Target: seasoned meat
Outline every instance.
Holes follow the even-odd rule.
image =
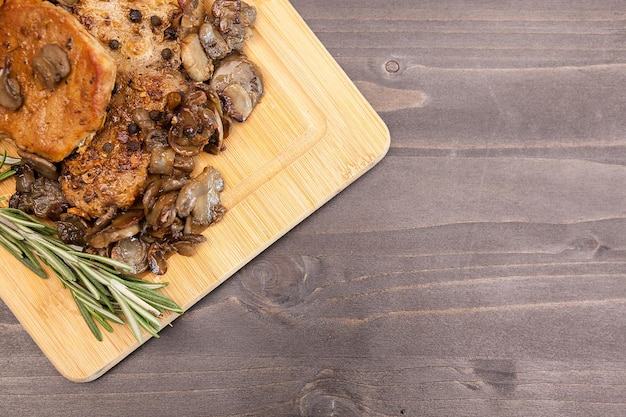
[[[73,154],[63,162],[61,175],[59,179],[64,195],[71,204],[93,217],[98,217],[104,214],[109,207],[122,208],[130,207],[134,203],[136,198],[143,190],[147,177],[147,167],[150,161],[149,155],[144,152],[138,138],[129,134],[127,130],[119,125],[111,125],[104,128],[94,139],[89,147],[82,154]]]
[[[62,8],[42,0],[7,0],[0,8],[0,131],[11,137],[19,148],[41,156],[53,162],[62,160],[81,144],[89,141],[95,131],[101,127],[114,84],[116,72],[115,65],[109,53],[72,15]]]
[[[143,145],[146,137],[151,133],[142,130],[135,122],[133,117],[135,109],[158,110],[164,106],[166,88],[177,89],[181,87],[182,79],[178,79],[174,74],[153,73],[152,76],[135,77],[131,74],[119,73],[118,78],[118,90],[111,99],[109,114],[105,125],[95,136],[90,145],[84,152],[73,154],[63,162],[59,181],[68,201],[92,217],[98,217],[105,213],[109,207],[124,209],[132,206],[138,196],[143,192],[148,176],[148,166],[150,162],[150,154]],[[153,94],[143,94],[147,90]]]
[[[220,151],[225,136],[223,120],[245,121],[263,92],[259,69],[246,58],[241,49],[256,16],[254,8],[239,0],[213,2],[196,0],[147,0],[140,2],[125,0],[106,2],[99,0],[81,0],[72,10],[82,24],[104,45],[108,45],[117,68],[116,88],[110,102],[107,121],[86,150],[63,161],[59,181],[69,203],[92,217],[99,217],[112,208],[122,210],[130,208],[143,193],[150,175],[166,175],[175,169],[175,158],[191,158],[207,147],[211,151]],[[165,225],[154,223],[153,234],[163,234],[168,226],[179,227],[178,223]],[[210,82],[214,67],[221,61],[227,65],[220,65],[219,79],[214,83]],[[161,112],[166,115],[151,121],[147,115]]]
[[[160,110],[165,106],[168,92],[187,91],[190,83],[179,70],[180,60],[174,52],[168,61],[161,56],[162,49],[169,48],[176,50],[178,43],[164,38],[163,32],[165,28],[163,24],[158,28],[152,26],[150,16],[157,16],[162,23],[169,20],[168,16],[179,8],[176,1],[146,1],[139,3],[128,1],[104,2],[97,0],[83,0],[73,9],[78,18],[101,43],[114,46],[111,53],[118,68],[116,90],[111,99],[107,121],[84,152],[73,155],[63,162],[60,182],[64,193],[71,204],[93,217],[97,217],[105,213],[109,207],[124,209],[130,207],[143,191],[148,175],[147,168],[151,158],[143,146],[144,139],[150,132],[141,129],[134,119],[134,113],[137,109]],[[131,19],[131,9],[140,11]]]

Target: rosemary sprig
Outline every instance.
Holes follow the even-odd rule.
[[[110,332],[114,331],[109,322],[129,325],[135,338],[142,343],[142,329],[157,338],[160,327],[159,316],[166,310],[181,314],[183,310],[175,302],[159,292],[168,283],[154,283],[125,275],[123,271],[130,272],[132,267],[106,257],[87,253],[61,242],[56,236],[57,230],[17,209],[0,207],[0,245],[6,248],[9,252],[40,277],[47,278],[47,273],[41,263],[46,264],[70,292],[82,316],[92,333],[98,340],[102,340],[101,327]]]
[[[2,168],[6,162],[7,163],[12,164],[17,163],[21,160],[20,159],[9,157],[8,158],[7,154],[6,150],[5,150],[0,161],[0,168]],[[0,181],[4,180],[4,179],[8,178],[16,173],[16,171],[12,169],[8,169],[1,173],[0,174]]]

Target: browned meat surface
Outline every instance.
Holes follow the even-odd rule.
[[[149,155],[142,150],[141,140],[138,135],[130,135],[126,123],[117,123],[118,117],[126,115],[118,108],[117,115],[110,114],[104,127],[94,138],[89,147],[82,153],[72,155],[63,162],[61,176],[59,180],[66,199],[74,206],[79,208],[92,217],[98,217],[105,213],[109,207],[124,208],[131,206],[134,202],[137,195],[143,191],[147,177],[147,169],[149,161]]]
[[[176,1],[145,1],[141,3],[123,1],[107,2],[96,0],[83,0],[74,8],[74,12],[92,34],[104,44],[109,46],[118,69],[116,89],[111,99],[107,122],[94,138],[91,145],[85,152],[74,155],[63,162],[60,183],[69,202],[95,218],[105,213],[109,207],[124,209],[130,207],[143,191],[148,177],[148,167],[150,156],[143,148],[144,139],[149,132],[135,132],[131,126],[134,122],[133,113],[136,109],[163,110],[168,92],[188,90],[189,82],[179,70],[180,61],[174,51],[170,59],[163,59],[162,51],[167,48],[175,51],[178,44],[172,39],[165,39],[163,32],[174,11],[179,9]],[[157,16],[161,23],[157,28],[151,22],[157,21],[150,16]]]
[[[41,0],[8,0],[0,9],[0,131],[11,137],[19,148],[39,155],[51,161],[59,161],[66,157],[79,145],[90,138],[97,129],[101,127],[115,80],[115,65],[106,48],[96,41],[74,17],[62,8]],[[61,57],[66,54],[67,64],[60,68],[61,63],[37,58],[46,45],[54,45]],[[8,100],[11,95],[20,100]],[[45,74],[59,77],[45,78]]]

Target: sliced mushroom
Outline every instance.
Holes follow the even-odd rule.
[[[151,152],[151,156],[149,168],[149,172],[153,174],[168,175],[172,173],[174,169],[174,164],[176,153],[171,147],[154,147]]]
[[[217,127],[214,113],[205,107],[196,106],[184,107],[172,118],[172,125],[168,133],[168,144],[176,153],[182,156],[189,157],[199,154],[203,148],[208,142]]]
[[[175,191],[179,190],[189,181],[189,177],[185,176],[178,177],[173,175],[162,179],[161,184],[161,192],[166,193],[171,191]]]
[[[183,256],[192,256],[196,253],[197,249],[197,245],[201,243],[206,242],[206,238],[201,234],[186,234],[179,236],[174,240],[170,242],[169,246],[173,247],[176,252]]]
[[[244,24],[246,20],[241,18],[241,12],[242,2],[239,0],[215,0],[211,8],[212,13],[215,18],[215,23],[219,30],[223,38],[227,43],[230,50],[242,50],[246,32]]]
[[[4,68],[0,68],[0,106],[12,111],[18,110],[23,105],[23,98],[20,86],[16,79],[11,77],[10,71],[11,67],[10,59],[7,56]]]
[[[219,97],[223,114],[237,121],[242,122],[246,120],[260,99],[263,93],[263,83],[260,69],[256,65],[241,54],[233,54],[222,61],[215,70],[210,85],[212,91]]]
[[[148,260],[147,258],[149,246],[145,241],[136,237],[131,237],[129,238],[125,238],[116,243],[111,250],[110,258],[124,263],[132,267],[131,275],[137,275],[148,269]]]
[[[134,236],[141,231],[141,227],[139,223],[120,229],[108,225],[108,227],[90,237],[87,241],[88,245],[97,248],[106,248],[112,243],[120,241],[120,240]]]
[[[228,135],[228,129],[229,125],[228,120],[222,118],[217,108],[214,112],[217,128],[213,135],[206,146],[205,145],[204,151],[215,155],[219,154],[224,148],[224,141]]]
[[[173,224],[176,219],[177,214],[176,205],[177,194],[174,191],[169,193],[165,194],[158,197],[146,216],[146,220],[147,224],[155,228],[166,228],[172,224]]]
[[[220,201],[220,193],[224,188],[224,182],[222,178],[221,173],[212,167],[208,166],[196,177],[183,186],[178,195],[176,202],[176,208],[178,216],[182,218],[186,218],[186,233],[199,233],[212,223],[220,220],[224,213],[224,209]]]
[[[179,155],[177,154],[174,158],[174,168],[178,169],[178,170],[183,172],[188,173],[192,172],[195,168],[195,163],[193,157]]]
[[[54,90],[59,82],[69,75],[71,68],[68,54],[59,44],[46,44],[41,49],[32,59],[32,65],[36,76],[46,89]]]
[[[181,57],[183,65],[188,75],[193,81],[202,82],[210,79],[214,69],[212,61],[207,56],[200,42],[198,35],[199,34],[193,33],[186,36],[181,43]]]
[[[31,192],[36,180],[35,171],[33,167],[29,164],[23,164],[19,163],[21,164],[15,166],[14,169],[16,172],[15,178],[16,182],[15,188],[18,193],[27,193]]]
[[[223,38],[219,31],[210,23],[205,23],[199,28],[199,32],[198,34],[200,42],[207,56],[214,60],[222,59],[231,51],[227,43]]]
[[[252,99],[244,87],[240,84],[233,83],[226,86],[220,95],[221,102],[225,109],[227,114],[232,118],[238,121],[245,121],[252,111],[253,107]]]
[[[243,1],[241,1],[240,18],[244,27],[251,27],[255,25],[257,15],[257,11],[255,7],[250,5]]]
[[[134,123],[138,125],[140,129],[144,131],[149,132],[155,129],[156,125],[155,121],[150,118],[150,113],[147,109],[143,108],[138,108],[133,111],[131,115]]]
[[[104,214],[97,218],[90,229],[86,232],[88,237],[93,235],[102,230],[110,224],[113,219],[117,214],[118,208],[114,206],[109,206]]]
[[[149,182],[145,189],[144,194],[142,198],[142,205],[144,209],[144,213],[148,214],[150,210],[160,193],[161,179],[154,179]]]
[[[137,224],[144,218],[144,214],[143,210],[139,209],[131,209],[120,214],[115,217],[111,222],[111,226],[115,228],[120,229],[128,227]]]
[[[57,180],[59,175],[57,168],[54,164],[43,158],[37,155],[24,151],[18,150],[18,154],[21,158],[24,163],[28,163],[41,175],[49,179],[53,180]]]
[[[60,79],[57,74],[53,65],[53,64],[44,58],[38,55],[33,58],[32,64],[35,74],[37,78],[42,84],[46,89],[53,90],[55,89],[56,85]]]
[[[148,250],[147,259],[149,267],[151,272],[157,275],[164,275],[167,271],[167,265],[166,258],[167,252],[161,244],[155,242],[151,244]]]
[[[203,3],[199,0],[179,0],[178,4],[181,8],[182,12],[177,23],[178,34],[180,38],[183,38],[191,32],[195,31],[204,19],[205,11]]]
[[[84,219],[77,215],[68,213],[64,213],[60,216],[60,220],[55,224],[58,231],[58,235],[61,241],[65,243],[78,245],[82,246],[86,245],[85,236],[88,226]]]
[[[65,212],[69,206],[60,188],[59,183],[42,176],[39,176],[34,182],[27,192],[16,192],[10,201],[10,206],[42,218],[49,218],[53,220],[58,220],[61,213]]]

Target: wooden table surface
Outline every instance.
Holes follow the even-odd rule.
[[[378,165],[290,232],[162,332],[98,380],[83,385],[66,381],[49,363],[4,304],[0,304],[0,414],[4,416],[518,416],[626,416],[626,2],[613,0],[584,1],[398,0],[293,0],[293,5],[386,122],[392,135],[390,152]]]

